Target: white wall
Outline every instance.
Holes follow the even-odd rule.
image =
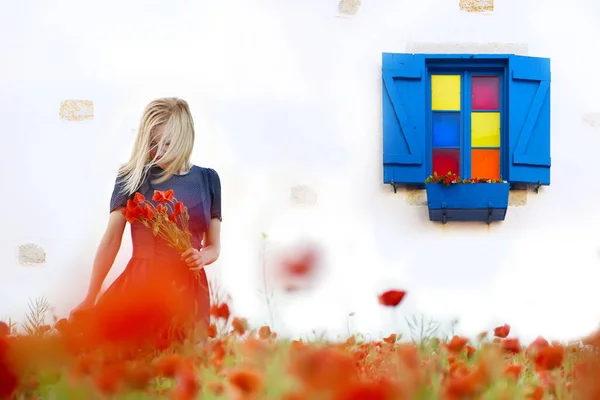
[[[354,18],[337,17],[337,0],[285,1],[264,0],[76,1],[8,0],[0,16],[2,59],[0,63],[0,165],[2,172],[0,251],[0,316],[23,317],[29,297],[46,296],[61,316],[78,302],[86,290],[96,247],[107,221],[108,205],[117,166],[127,158],[141,111],[147,102],[160,96],[180,96],[190,103],[199,134],[193,162],[219,171],[223,187],[223,249],[221,258],[209,271],[233,297],[235,311],[259,325],[267,319],[263,302],[256,296],[261,232],[267,232],[274,246],[303,237],[319,241],[326,250],[327,270],[313,293],[278,298],[278,329],[295,335],[324,330],[333,335],[346,333],[346,314],[354,311],[350,329],[377,335],[391,332],[392,314],[377,306],[376,293],[394,285],[410,291],[397,316],[399,328],[404,329],[403,317],[421,313],[444,322],[459,318],[458,331],[469,335],[508,321],[514,332],[528,340],[540,333],[556,339],[582,334],[596,327],[600,315],[598,281],[600,275],[597,159],[600,143],[598,127],[592,127],[600,109],[597,41],[600,37],[600,7],[595,0],[548,1],[496,0],[494,12],[483,15],[459,11],[458,0],[365,0]],[[529,193],[526,206],[510,207],[505,223],[436,225],[427,220],[427,210],[411,196],[382,185],[381,92],[381,53],[419,48],[423,42],[434,44],[479,43],[518,44],[531,55],[552,58],[552,185],[536,194]],[[94,120],[74,122],[59,119],[59,102],[70,98],[94,101]],[[35,266],[20,266],[15,249],[29,241],[44,246],[48,262]],[[308,184],[318,195],[317,204],[297,206],[290,201],[291,186]],[[126,264],[131,249],[128,233],[110,280],[114,279]]]

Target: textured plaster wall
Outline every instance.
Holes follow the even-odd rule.
[[[0,36],[5,55],[0,70],[1,133],[0,165],[7,194],[0,196],[2,215],[0,239],[0,316],[23,317],[29,297],[46,296],[60,315],[74,306],[85,292],[96,248],[107,222],[108,204],[118,165],[128,157],[141,111],[152,98],[176,95],[189,100],[198,130],[193,162],[215,168],[221,175],[223,190],[223,255],[208,271],[232,295],[234,311],[261,325],[269,315],[256,293],[263,231],[268,234],[268,248],[275,252],[303,238],[318,241],[325,250],[322,278],[310,293],[275,297],[278,330],[295,335],[325,331],[332,336],[346,332],[346,317],[351,311],[350,328],[377,336],[393,330],[391,314],[377,305],[376,293],[393,285],[410,291],[398,315],[398,329],[406,329],[403,317],[421,313],[443,322],[459,319],[458,331],[469,335],[508,321],[524,339],[543,333],[554,339],[585,333],[597,325],[600,309],[586,305],[599,303],[599,186],[594,183],[600,134],[586,115],[600,111],[600,79],[596,70],[600,12],[596,0],[530,2],[496,0],[491,12],[462,11],[458,0],[401,1],[363,0],[350,18],[336,18],[345,12],[339,0],[294,2],[223,0],[216,2],[139,0],[94,2],[29,0],[27,8],[13,0],[4,5],[0,21],[7,34]],[[508,46],[520,54],[552,57],[552,186],[536,193],[513,194],[506,222],[499,224],[430,224],[420,194],[395,193],[382,181],[381,98],[381,53],[432,49],[500,51]],[[46,262],[32,266],[20,265],[18,247],[28,243],[43,246]],[[123,245],[107,284],[122,271],[132,250],[127,229]],[[75,101],[77,111],[61,112],[64,101]]]

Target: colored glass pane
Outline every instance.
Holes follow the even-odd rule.
[[[432,110],[453,111],[459,111],[461,104],[461,75],[431,75],[432,105]]]
[[[500,179],[500,149],[472,149],[471,158],[471,178]]]
[[[460,146],[460,113],[456,112],[434,112],[432,120],[433,142],[433,147],[456,147]]]
[[[472,79],[472,110],[499,110],[500,106],[500,78],[497,76],[474,76]]]
[[[432,154],[432,173],[436,171],[438,175],[444,175],[450,172],[460,174],[460,149],[433,149]]]
[[[471,143],[472,147],[500,147],[500,112],[473,112],[471,115]]]

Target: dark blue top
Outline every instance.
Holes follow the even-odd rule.
[[[188,173],[181,175],[174,175],[166,181],[155,185],[151,181],[157,178],[157,174],[163,171],[155,166],[150,172],[138,190],[149,201],[156,205],[151,199],[155,190],[164,191],[173,190],[177,201],[182,201],[188,210],[189,218],[189,228],[192,235],[192,245],[198,249],[202,247],[202,240],[211,220],[215,218],[222,220],[221,209],[221,191],[220,178],[214,169],[193,166]],[[140,223],[136,223],[131,226],[134,257],[151,257],[158,254],[177,256],[173,251],[167,249],[156,240],[160,239],[153,236],[151,230],[145,227]],[[121,207],[125,207],[128,199],[132,199],[133,195],[128,195],[122,192],[123,185],[119,177],[117,178],[110,202],[110,208],[111,212]]]

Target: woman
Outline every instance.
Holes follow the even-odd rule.
[[[208,284],[204,267],[218,260],[220,249],[221,200],[220,179],[215,170],[191,165],[190,160],[195,136],[193,120],[187,102],[177,98],[163,98],[152,101],[145,109],[139,125],[138,135],[129,161],[120,168],[110,202],[110,213],[109,222],[96,254],[91,279],[86,297],[73,312],[88,311],[100,318],[106,335],[127,335],[127,330],[131,331],[146,328],[153,329],[169,320],[182,318],[208,326],[210,307]],[[162,239],[154,236],[151,230],[138,222],[131,224],[133,247],[132,257],[124,271],[98,300],[98,304],[94,307],[98,294],[119,250],[126,221],[121,210],[137,191],[150,200],[155,190],[164,191],[172,189],[177,199],[188,208],[192,247],[180,255]]]

